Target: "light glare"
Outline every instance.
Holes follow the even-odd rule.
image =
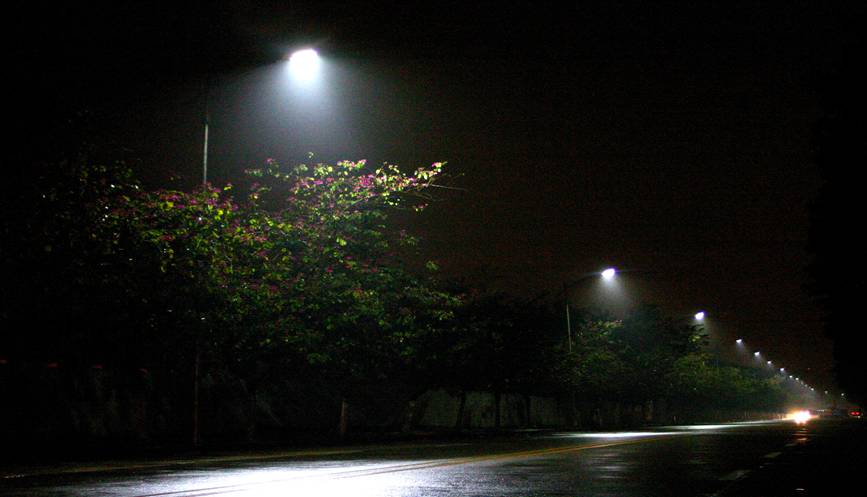
[[[796,412],[788,414],[787,418],[793,421],[797,424],[801,425],[806,424],[809,420],[813,418],[813,416],[809,411],[805,410],[801,410]]]
[[[317,52],[312,49],[305,49],[293,53],[289,60],[289,70],[293,77],[301,81],[309,81],[315,78],[318,73],[320,63],[320,59]]]
[[[613,280],[616,274],[616,270],[613,268],[609,268],[602,271],[601,275],[604,280],[609,281]]]

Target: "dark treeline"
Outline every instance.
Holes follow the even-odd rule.
[[[392,225],[388,215],[396,210],[421,210],[430,199],[428,187],[444,173],[441,163],[406,174],[396,167],[369,168],[365,163],[315,164],[284,167],[272,161],[251,172],[242,186],[209,186],[190,191],[143,188],[127,165],[75,155],[72,159],[48,161],[26,172],[25,179],[11,186],[3,199],[0,369],[3,439],[22,446],[34,443],[191,443],[190,432],[207,441],[287,439],[333,433],[347,422],[339,413],[349,404],[378,429],[408,428],[403,407],[426,391],[437,389],[535,395],[589,403],[615,402],[633,405],[662,400],[675,408],[778,411],[787,399],[778,377],[719,363],[705,352],[702,328],[673,321],[654,306],[641,306],[618,318],[588,311],[578,314],[569,341],[559,312],[543,301],[529,302],[441,281],[433,261],[417,272],[404,262],[419,240]],[[96,404],[125,412],[126,428],[86,429]]]

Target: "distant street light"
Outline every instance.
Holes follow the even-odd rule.
[[[613,280],[616,275],[616,269],[612,268],[608,268],[601,272],[601,276],[605,281],[609,281]]]
[[[703,321],[705,318],[705,312],[701,311],[695,314],[694,317],[696,321]]]
[[[739,338],[737,339],[735,340],[737,341],[735,341],[737,345],[742,345],[743,343],[743,339]]]

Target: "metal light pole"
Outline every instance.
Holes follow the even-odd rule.
[[[204,126],[203,138],[202,174],[202,185],[207,185],[208,161],[209,131],[209,85],[207,81],[204,84],[204,94],[205,104],[203,120],[203,128]]]

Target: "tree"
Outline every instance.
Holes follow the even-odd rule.
[[[663,316],[658,306],[639,306],[620,321],[607,318],[588,318],[578,323],[576,347],[568,361],[572,366],[574,387],[580,392],[593,398],[641,402],[666,396],[671,389],[664,380],[674,367],[677,360],[684,356],[699,351],[704,338],[700,329],[695,326],[681,324]]]
[[[405,174],[392,164],[370,171],[364,162],[342,162],[335,164],[299,165],[289,170],[270,160],[264,168],[248,171],[253,181],[245,198],[237,201],[233,185],[217,188],[209,186],[190,193],[165,190],[144,192],[112,210],[116,224],[125,226],[159,259],[159,268],[167,284],[161,300],[175,316],[175,329],[188,331],[199,352],[255,382],[282,370],[314,372],[328,378],[342,396],[357,390],[363,385],[403,373],[420,353],[419,341],[449,318],[456,301],[450,294],[437,290],[428,277],[413,275],[403,264],[398,252],[417,242],[404,232],[391,230],[386,222],[390,210],[410,207],[420,211],[429,197],[425,192],[443,171],[440,163]]]
[[[776,377],[762,377],[760,372],[744,368],[715,363],[706,353],[692,353],[681,357],[676,361],[668,377],[671,387],[669,397],[681,406],[701,406],[708,409],[775,410],[781,410],[785,401],[785,395]]]

